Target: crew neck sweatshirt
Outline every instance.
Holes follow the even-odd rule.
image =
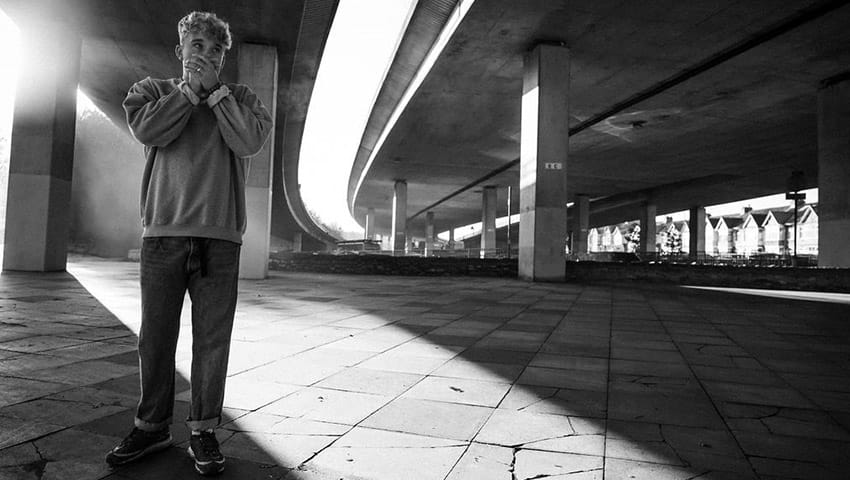
[[[123,104],[130,130],[136,139],[143,144],[146,162],[142,179],[140,207],[144,237],[199,237],[225,240],[241,244],[246,225],[245,186],[250,158],[261,150],[273,127],[271,116],[249,87],[239,84],[226,84],[219,93],[202,102],[180,79],[153,79],[149,77],[132,86]]]

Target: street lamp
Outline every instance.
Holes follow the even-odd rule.
[[[800,171],[793,171],[787,182],[787,187],[786,200],[794,200],[794,247],[792,261],[792,266],[797,267],[797,244],[798,208],[798,200],[805,200],[807,194],[799,192],[805,188],[806,182],[806,178],[804,172]]]

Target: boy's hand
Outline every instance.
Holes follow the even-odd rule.
[[[217,66],[211,61],[204,57],[198,55],[194,55],[184,63],[184,80],[188,73],[189,79],[187,81],[192,89],[199,93],[204,92],[209,93],[209,89],[213,87],[219,83],[219,78]]]

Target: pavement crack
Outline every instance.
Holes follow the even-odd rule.
[[[707,471],[703,471],[703,472],[693,476],[686,479],[684,480],[694,480],[704,476],[710,473],[712,471],[710,470],[705,470]]]
[[[521,408],[517,409],[517,411],[522,411],[544,402],[551,399],[555,398],[560,391],[560,389],[555,389],[555,391],[549,395],[541,398]]]
[[[592,468],[594,469],[578,470],[557,473],[553,474],[542,474],[527,478],[521,480],[538,480],[542,479],[560,477],[566,475],[573,475],[577,474],[594,472],[603,470],[600,468]]]
[[[511,480],[518,480],[516,476],[516,467],[517,455],[520,449],[515,447],[512,450],[512,459],[508,469],[511,475]]]
[[[669,447],[671,451],[675,454],[677,458],[683,465],[690,466],[690,462],[686,461],[682,456],[677,450],[672,443],[668,441],[665,435],[665,430],[662,424],[659,429],[659,433],[661,437],[663,443]]]
[[[30,443],[40,459],[36,461],[26,464],[20,466],[22,470],[35,474],[36,478],[40,480],[43,478],[44,473],[48,460],[43,456],[35,442]]]

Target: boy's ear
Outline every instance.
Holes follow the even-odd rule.
[[[179,44],[175,46],[175,54],[178,59],[179,60],[183,61],[182,55],[182,51],[181,44],[180,46]]]

